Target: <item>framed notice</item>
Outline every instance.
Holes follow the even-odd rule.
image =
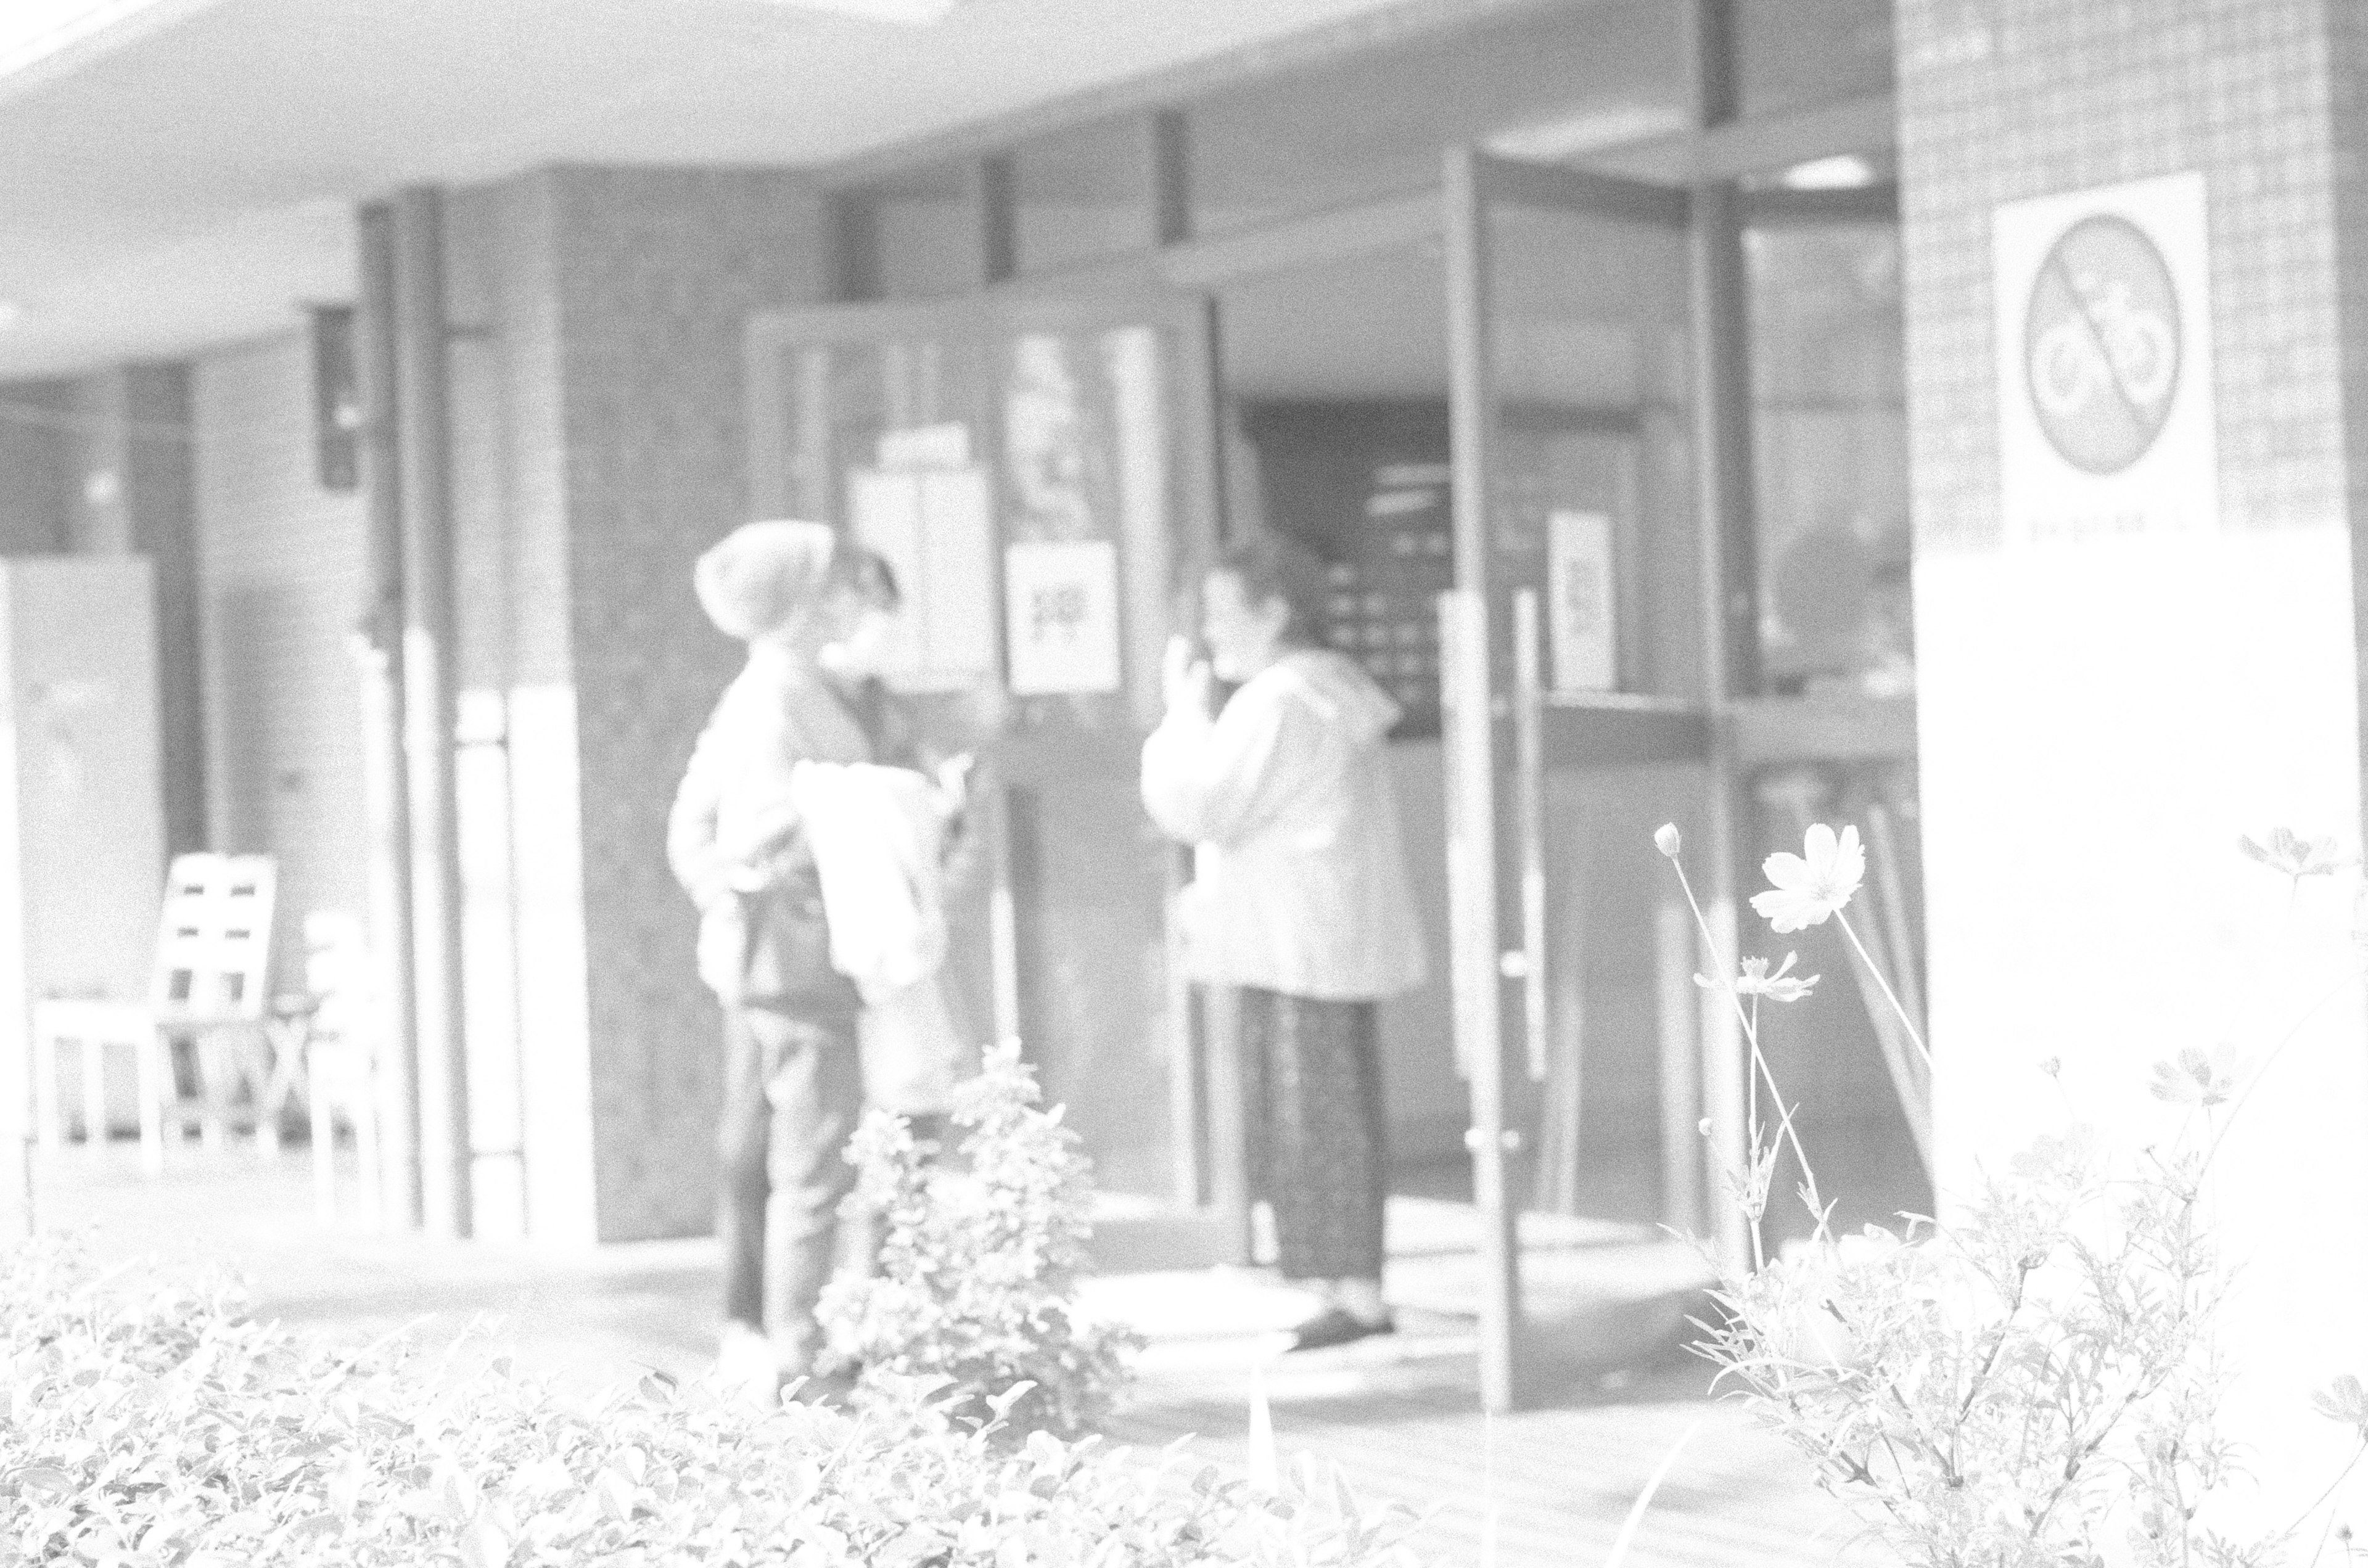
[[[991,577],[994,529],[988,478],[981,469],[960,468],[941,470],[863,470],[849,474],[849,517],[854,536],[882,555],[895,573],[905,601],[882,676],[894,689],[918,692],[963,689],[993,675],[995,649],[990,601],[979,590]]]
[[[2002,520],[2009,548],[2122,539],[2194,537],[2217,528],[2217,494],[2206,190],[2201,172],[2004,204],[1994,214],[1993,237]]]
[[[1115,692],[1121,684],[1117,546],[1108,540],[1053,540],[1014,543],[1006,548],[1005,567],[1008,687],[1018,696]]]
[[[1548,626],[1551,652],[1551,679],[1556,691],[1609,690],[1618,686],[1616,585],[1613,553],[1613,519],[1608,511],[1557,509],[1548,513]]]

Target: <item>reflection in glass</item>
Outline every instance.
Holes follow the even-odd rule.
[[[1770,690],[1780,694],[1836,687],[1901,696],[1913,687],[1913,655],[1908,608],[1909,517],[1898,228],[1893,221],[1768,226],[1748,233],[1763,675]]]
[[[1689,294],[1681,233],[1574,211],[1505,207],[1490,213],[1492,353],[1498,420],[1493,525],[1501,576],[1510,585],[1540,587],[1546,613],[1549,683],[1573,688],[1603,683],[1554,666],[1557,643],[1570,655],[1577,645],[1555,623],[1578,609],[1568,572],[1589,565],[1599,551],[1583,540],[1592,517],[1605,517],[1613,685],[1633,694],[1698,696],[1701,675],[1690,607],[1694,592]]]

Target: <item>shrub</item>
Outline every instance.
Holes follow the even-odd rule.
[[[353,1348],[307,1341],[245,1318],[227,1291],[126,1275],[95,1278],[74,1248],[51,1239],[0,1256],[0,1361],[7,1402],[0,1430],[0,1564],[172,1564],[178,1568],[580,1564],[878,1564],[887,1568],[977,1568],[1011,1563],[1141,1565],[1326,1563],[1352,1568],[1408,1561],[1402,1512],[1367,1519],[1346,1494],[1299,1484],[1268,1497],[1205,1471],[1197,1478],[1041,1433],[1009,1446],[915,1386],[853,1414],[799,1404],[759,1415],[715,1392],[652,1375],[587,1404],[560,1401],[500,1359],[475,1376],[431,1378],[399,1343]]]
[[[2207,1522],[2210,1501],[2237,1479],[2231,1446],[2214,1428],[2223,1381],[2214,1323],[2228,1281],[2203,1211],[2213,1153],[2276,1048],[2247,1074],[2225,1057],[2191,1049],[2154,1067],[2153,1094],[2186,1114],[2179,1137],[2129,1157],[2100,1150],[2081,1124],[2040,1139],[1975,1192],[1949,1225],[1904,1215],[1901,1227],[1838,1238],[1758,1040],[1758,1006],[1806,995],[1817,977],[1790,977],[1791,958],[1772,973],[1758,957],[1703,983],[1733,1006],[1748,1042],[1752,1085],[1744,1167],[1726,1172],[1727,1193],[1751,1240],[1748,1267],[1717,1257],[1725,1317],[1698,1346],[1761,1420],[1813,1461],[1819,1480],[1897,1560],[1924,1568],[2100,1568],[2107,1559],[2151,1567],[2269,1568],[2318,1510],[2287,1527],[2239,1540]],[[1854,829],[1811,828],[1803,855],[1770,858],[1771,889],[1752,902],[1780,934],[1834,918],[1861,960],[1874,967],[1843,914],[1865,869]],[[1760,1236],[1774,1169],[1785,1151],[1798,1165],[1815,1233],[1806,1244],[1769,1261]],[[2246,852],[2296,879],[2336,869],[2332,847],[2281,835]],[[2318,1398],[2319,1414],[2352,1427],[2368,1450],[2368,1395],[2348,1376]],[[1684,880],[1676,829],[1664,826],[1656,841]],[[1924,1044],[1903,1008],[1898,1017],[1919,1053]]]
[[[1000,1401],[1007,1432],[1076,1436],[1102,1416],[1129,1377],[1124,1357],[1139,1344],[1129,1330],[1081,1321],[1076,1310],[1076,1286],[1089,1235],[1090,1165],[1058,1108],[1042,1108],[1034,1077],[1013,1044],[990,1052],[981,1074],[964,1085],[951,1119],[961,1132],[949,1160],[916,1143],[903,1119],[876,1112],[860,1128],[848,1153],[860,1167],[858,1199],[871,1208],[882,1230],[875,1273],[835,1281],[821,1308],[836,1353],[864,1368],[859,1397],[914,1377],[945,1384],[954,1395]]]

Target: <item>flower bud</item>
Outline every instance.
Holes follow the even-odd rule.
[[[1660,853],[1674,860],[1680,855],[1681,844],[1679,833],[1673,824],[1665,824],[1655,832],[1654,841]]]
[[[1698,1131],[1701,1136],[1706,1137],[1710,1136],[1713,1131],[1713,1120],[1708,1118],[1702,1118],[1698,1124]]]

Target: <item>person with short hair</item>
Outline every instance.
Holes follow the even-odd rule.
[[[1387,1160],[1375,1003],[1422,983],[1426,955],[1406,875],[1385,740],[1400,710],[1353,660],[1321,644],[1328,587],[1323,563],[1295,542],[1263,534],[1229,547],[1202,578],[1201,617],[1205,659],[1182,637],[1170,643],[1166,672],[1167,715],[1142,751],[1142,795],[1152,818],[1172,837],[1195,846],[1195,876],[1180,906],[1189,970],[1195,981],[1240,988],[1252,1195],[1272,1209],[1279,1273],[1318,1292],[1326,1306],[1295,1332],[1293,1349],[1311,1350],[1394,1331],[1382,1290]],[[1219,679],[1239,684],[1219,710],[1213,703]]]
[[[863,730],[820,676],[819,651],[848,635],[863,605],[833,529],[814,522],[776,520],[744,525],[700,557],[693,575],[699,602],[718,629],[747,644],[746,664],[722,696],[692,755],[670,811],[666,848],[673,871],[700,910],[699,971],[724,1008],[725,1034],[718,1234],[723,1250],[725,1301],[719,1370],[762,1401],[777,1398],[784,1381],[809,1375],[823,1346],[814,1310],[832,1269],[839,1206],[854,1183],[843,1149],[861,1110],[858,987],[835,969],[814,855],[794,805],[791,780],[799,762],[868,763],[872,753]]]

